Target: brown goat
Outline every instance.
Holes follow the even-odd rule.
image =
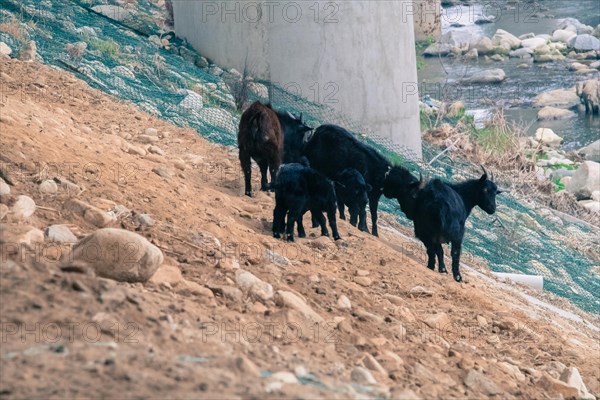
[[[273,110],[270,105],[265,105],[256,101],[243,113],[240,122],[238,134],[239,160],[244,174],[245,184],[245,195],[252,196],[251,177],[251,159],[256,160],[261,172],[261,190],[264,191],[271,189],[282,159],[284,138],[281,125],[276,114]],[[271,184],[269,185],[267,179],[267,170],[269,170],[271,178]]]

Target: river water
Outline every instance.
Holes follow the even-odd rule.
[[[567,60],[553,63],[531,63],[529,68],[517,68],[526,60],[513,58],[501,62],[491,61],[484,61],[483,57],[470,61],[459,58],[426,58],[424,66],[418,71],[421,95],[429,94],[432,98],[450,100],[463,100],[468,110],[484,116],[485,111],[500,106],[505,107],[505,114],[510,121],[516,122],[533,134],[538,127],[548,127],[564,138],[564,148],[575,149],[600,139],[600,117],[591,118],[580,108],[573,109],[579,113],[577,118],[559,121],[537,121],[537,109],[532,107],[532,99],[538,94],[551,89],[570,88],[580,81],[599,77],[598,73],[583,75],[577,75],[567,69],[572,61]],[[453,30],[466,31],[480,35],[491,37],[497,29],[503,29],[517,36],[528,33],[541,34],[551,34],[563,18],[573,17],[588,25],[595,27],[600,23],[600,2],[596,0],[571,1],[567,0],[552,0],[539,3],[510,4],[506,1],[482,3],[471,6],[458,6],[445,9],[442,15],[442,27],[443,33]],[[502,84],[470,85],[461,83],[461,79],[469,77],[474,72],[493,68],[500,68],[504,70],[507,78]],[[482,17],[495,17],[494,22],[480,25],[473,22]]]

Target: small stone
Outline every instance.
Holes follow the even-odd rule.
[[[368,287],[369,286],[372,284],[372,280],[370,278],[363,276],[359,276],[355,278],[354,277],[354,282],[362,286]]]
[[[156,223],[155,222],[151,217],[150,215],[146,214],[137,214],[135,220],[136,223],[141,226],[152,226]]]
[[[150,136],[142,134],[137,137],[137,140],[142,143],[147,144],[151,144],[156,142],[160,140],[159,139],[158,136]]]
[[[549,374],[544,372],[541,377],[537,383],[541,387],[547,391],[547,393],[554,395],[561,394],[563,398],[580,398],[580,390],[560,380],[553,378]]]
[[[171,174],[167,169],[162,166],[160,166],[153,168],[152,171],[153,172],[161,177],[162,177],[168,180],[169,179],[171,179]]]
[[[478,392],[482,393],[488,396],[503,393],[502,389],[497,386],[494,382],[487,377],[481,373],[475,370],[470,370],[464,380],[464,384],[472,390]]]
[[[58,187],[55,181],[53,180],[45,180],[39,184],[39,191],[44,194],[54,194],[58,192]]]
[[[127,153],[142,156],[144,156],[148,153],[142,148],[137,146],[129,145],[127,149]]]
[[[172,287],[177,286],[183,279],[183,277],[180,269],[176,266],[165,264],[159,267],[149,280],[149,282],[154,284],[159,285],[163,283],[168,283]]]
[[[339,309],[351,309],[351,303],[347,296],[343,295],[342,295],[338,298],[337,305]]]
[[[196,296],[210,298],[214,298],[213,292],[209,289],[194,282],[183,279],[179,285],[175,288],[176,292],[182,295],[187,296]]]
[[[154,128],[147,128],[146,130],[145,128],[144,134],[148,136],[158,136],[158,130]]]
[[[267,301],[273,298],[273,286],[263,281],[255,276],[249,272],[241,269],[237,269],[235,273],[236,278],[236,282],[243,290],[248,291],[250,295],[255,297],[263,301]]]
[[[8,206],[5,205],[0,203],[0,220],[3,220],[6,215],[7,215],[9,210]]]
[[[435,314],[427,315],[422,318],[422,321],[431,328],[443,330],[448,328],[451,323],[449,317],[444,313]]]
[[[151,145],[153,146],[149,146],[148,151],[153,154],[157,154],[163,156],[165,155],[165,153],[162,149],[157,146]]]
[[[385,293],[383,297],[388,300],[393,304],[398,306],[402,306],[406,305],[406,301],[403,298],[390,294]]]
[[[479,326],[482,327],[486,327],[488,323],[485,317],[478,315],[476,318]]]
[[[45,229],[45,235],[50,242],[67,243],[76,243],[78,239],[77,238],[66,225],[52,225]]]
[[[36,205],[33,199],[27,196],[23,195],[19,195],[15,203],[11,207],[11,213],[14,218],[18,220],[23,220],[27,219],[33,215],[36,210]]]
[[[370,370],[379,373],[384,376],[388,376],[386,371],[381,365],[371,354],[365,353],[362,358],[361,361],[364,366],[365,367]]]
[[[183,171],[184,170],[186,169],[186,165],[185,161],[181,160],[182,159],[178,159],[174,161],[174,164],[175,168],[176,168]]]
[[[305,301],[293,293],[288,291],[278,290],[276,298],[276,303],[281,306],[286,306],[290,308],[294,309],[307,318],[316,323],[322,323],[324,319],[309,306],[307,305]]]
[[[431,297],[433,295],[433,291],[431,289],[420,286],[416,286],[411,289],[410,288],[409,294],[417,296],[427,297]]]
[[[11,190],[9,185],[3,180],[5,179],[0,178],[0,196],[2,196],[10,194]]]
[[[7,45],[3,42],[0,42],[0,56],[3,56],[8,57],[12,53],[12,49]]]
[[[363,385],[373,385],[377,384],[377,382],[369,370],[363,367],[355,367],[351,372],[351,379],[356,383]]]

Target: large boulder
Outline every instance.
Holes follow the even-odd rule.
[[[585,25],[575,18],[566,18],[561,21],[557,27],[557,29],[564,30],[569,30],[578,34],[589,34],[593,32],[593,28],[589,25]]]
[[[505,72],[501,69],[497,68],[495,69],[485,70],[476,72],[471,75],[471,77],[466,79],[466,83],[499,83],[503,81],[506,77]]]
[[[504,50],[509,50],[517,48],[521,46],[521,40],[517,37],[502,29],[498,29],[491,39],[494,45],[506,49]]]
[[[583,155],[584,156],[586,160],[592,161],[600,163],[600,139],[578,150],[578,153]]]
[[[547,43],[547,39],[539,37],[533,37],[535,38],[527,39],[521,41],[521,46],[524,48],[529,48],[534,49]]]
[[[426,56],[447,56],[450,52],[450,51],[453,46],[449,45],[450,44],[437,43],[433,43],[428,47],[424,50],[423,55]]]
[[[553,32],[552,39],[555,43],[556,42],[568,43],[569,40],[577,35],[574,31],[558,29]]]
[[[547,106],[538,111],[538,115],[537,116],[538,120],[557,120],[564,119],[573,118],[578,115],[572,111],[565,109]]]
[[[105,228],[96,231],[86,237],[74,246],[72,254],[61,261],[65,265],[73,264],[92,268],[98,276],[125,282],[146,282],[157,270],[163,262],[164,257],[160,249],[138,234],[123,229]]]
[[[551,106],[565,108],[569,108],[575,106],[580,103],[579,97],[574,90],[562,89],[557,89],[542,93],[536,96],[533,100],[534,105],[537,107]]]
[[[576,87],[576,93],[579,97],[584,105],[586,109],[586,113],[591,114],[600,114],[600,85],[598,79],[591,79],[584,82],[579,82]]]
[[[600,50],[600,40],[593,36],[589,34],[578,35],[570,38],[567,44],[570,48],[575,48],[573,49],[581,51]]]
[[[572,179],[567,186],[567,190],[575,195],[579,199],[587,199],[591,198],[593,192],[600,190],[600,163],[592,161],[584,161],[573,175]]]
[[[480,38],[474,42],[470,44],[470,49],[476,49],[479,55],[485,55],[494,53],[495,49],[494,44],[493,44],[491,39],[485,36]]]
[[[559,146],[562,142],[563,138],[554,133],[552,129],[546,128],[539,128],[536,130],[535,137],[536,141],[540,142],[548,146],[552,147]]]
[[[481,38],[474,34],[467,31],[462,31],[454,30],[445,33],[440,39],[441,44],[447,44],[451,46],[460,48],[466,50],[468,49],[471,43],[475,42]]]
[[[520,48],[509,52],[509,57],[518,58],[531,58],[534,53],[534,50],[530,48]]]

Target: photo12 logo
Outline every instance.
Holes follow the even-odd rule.
[[[323,1],[308,2],[304,1],[297,2],[293,1],[288,2],[272,1],[257,2],[239,1],[201,1],[201,22],[206,23],[212,21],[216,21],[220,23],[245,23],[256,24],[261,22],[266,23],[271,23],[281,21],[288,23],[297,23],[303,20],[312,21],[316,23],[339,23],[340,6],[339,2]]]

